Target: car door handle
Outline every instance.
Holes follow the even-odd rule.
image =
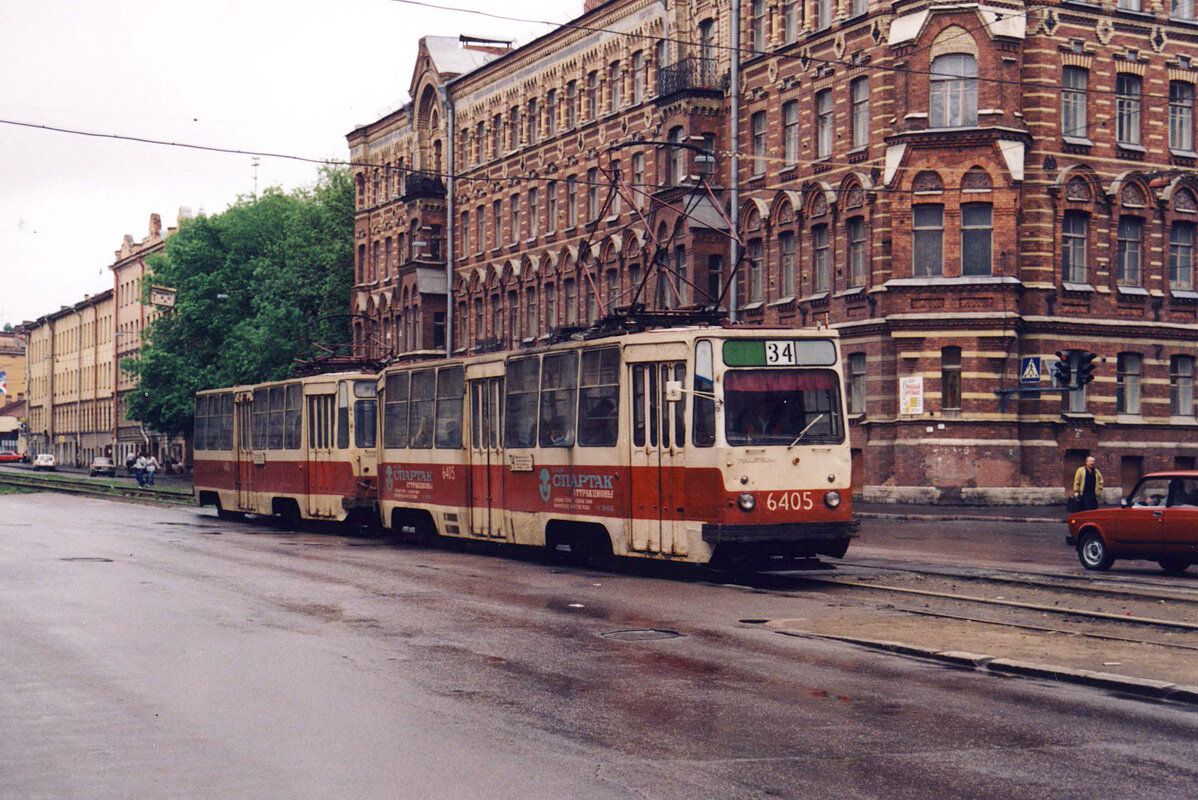
[[[1163,514],[1163,512],[1158,510],[1153,512],[1153,516],[1156,517],[1161,517]]]

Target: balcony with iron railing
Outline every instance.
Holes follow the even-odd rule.
[[[406,175],[405,184],[404,200],[427,198],[444,198],[446,194],[446,186],[440,177],[434,173],[414,171]]]
[[[665,98],[678,93],[690,92],[722,94],[726,87],[726,77],[718,68],[718,61],[710,58],[688,57],[662,68],[658,77],[658,98]]]

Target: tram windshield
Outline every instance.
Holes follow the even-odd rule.
[[[724,375],[725,437],[729,445],[782,445],[824,443],[837,443],[843,441],[843,421],[840,414],[839,381],[832,370],[759,369],[755,370],[730,370]]]

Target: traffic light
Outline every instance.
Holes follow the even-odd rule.
[[[1095,353],[1087,351],[1083,351],[1078,354],[1077,371],[1078,385],[1083,387],[1093,381],[1093,377],[1094,363],[1097,357]]]
[[[1054,365],[1052,371],[1052,376],[1055,382],[1058,386],[1065,387],[1070,386],[1072,378],[1071,365],[1074,350],[1068,350],[1056,351],[1056,355],[1058,360]]]

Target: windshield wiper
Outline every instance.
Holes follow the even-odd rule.
[[[827,414],[821,413],[814,418],[798,435],[788,446],[788,449],[796,445],[815,424],[824,418]]]

